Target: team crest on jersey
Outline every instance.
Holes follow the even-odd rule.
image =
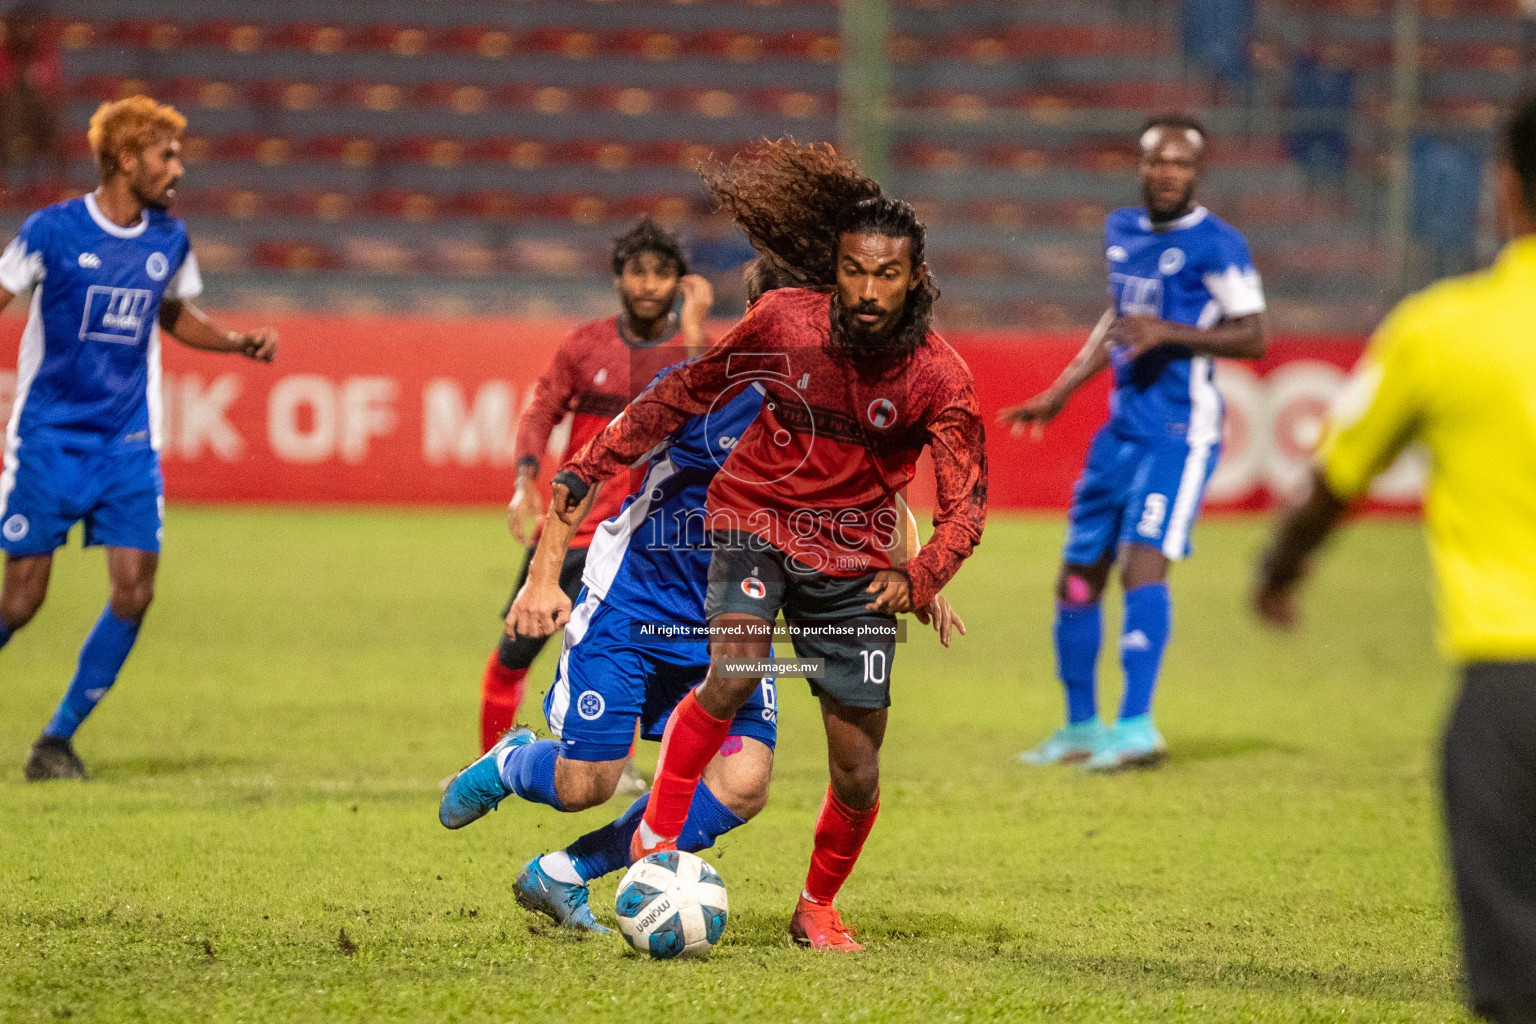
[[[1171,247],[1162,253],[1159,259],[1159,271],[1165,275],[1172,275],[1177,273],[1185,266],[1186,258],[1184,252],[1176,247]]]
[[[872,402],[867,409],[867,417],[870,423],[878,429],[886,429],[894,423],[897,417],[897,411],[895,406],[889,399],[881,398]]]
[[[584,720],[593,721],[601,717],[605,710],[605,701],[602,695],[592,690],[586,690],[577,698],[576,707],[579,716]]]
[[[741,589],[746,596],[755,600],[763,600],[766,595],[766,589],[764,585],[761,581],[754,577],[749,577],[742,580],[741,585]]]
[[[151,279],[157,281],[164,280],[169,272],[169,262],[165,255],[157,251],[150,254],[146,261],[145,268],[146,272]]]
[[[6,539],[13,542],[19,541],[26,537],[31,527],[26,516],[16,513],[6,519],[0,529]]]
[[[101,258],[92,252],[82,252],[78,257],[78,264],[81,268],[94,270],[101,267]]]
[[[1110,245],[1106,251],[1106,257],[1111,262],[1124,262],[1128,257],[1127,251],[1123,246],[1117,245]]]

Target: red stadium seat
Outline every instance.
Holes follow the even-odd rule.
[[[765,48],[762,37],[757,34],[736,29],[716,29],[696,33],[688,37],[684,44],[685,56],[707,56],[740,63],[752,62],[763,58]]]

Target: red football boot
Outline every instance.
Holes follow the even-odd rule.
[[[834,905],[815,903],[801,896],[789,925],[789,933],[794,942],[813,949],[846,952],[861,951],[864,947],[853,939],[854,931],[842,921],[840,914]]]
[[[677,839],[656,836],[642,819],[631,839],[629,854],[629,860],[632,865],[650,854],[664,851],[677,851]]]

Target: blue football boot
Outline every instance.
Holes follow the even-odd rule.
[[[499,757],[504,750],[533,743],[535,739],[534,733],[524,727],[508,732],[486,753],[455,775],[444,790],[439,809],[439,820],[445,828],[458,829],[477,820],[496,808],[512,791],[502,781],[498,768]]]
[[[1018,755],[1019,761],[1031,765],[1072,764],[1086,761],[1100,749],[1110,738],[1110,730],[1095,718],[1084,722],[1063,726],[1037,746]]]
[[[1119,721],[1110,731],[1108,739],[1084,764],[1085,770],[1096,772],[1114,772],[1129,768],[1154,766],[1166,757],[1167,743],[1154,725],[1150,713]]]
[[[597,934],[611,934],[612,930],[596,922],[589,905],[589,890],[586,885],[563,882],[555,879],[542,869],[539,857],[535,857],[522,870],[513,885],[516,902],[526,909],[543,914],[563,928]]]

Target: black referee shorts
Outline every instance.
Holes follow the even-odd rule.
[[[1461,911],[1463,946],[1471,997],[1475,1011],[1503,1024],[1536,1020],[1536,662],[1476,663],[1465,668],[1463,685],[1444,739],[1443,780],[1456,893]]]

